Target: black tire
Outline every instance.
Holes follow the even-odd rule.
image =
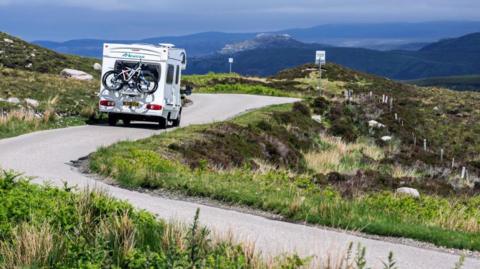
[[[158,120],[158,125],[159,129],[166,129],[167,125],[167,119],[163,117],[159,117]]]
[[[102,78],[102,83],[104,87],[108,90],[113,91],[117,91],[121,89],[123,87],[124,83],[123,79],[122,79],[119,77],[120,73],[116,71],[107,71]],[[112,81],[115,79],[115,82]],[[108,83],[109,81],[110,83],[110,84]]]
[[[131,120],[129,119],[125,119],[125,118],[122,120],[124,125],[126,126],[130,126],[131,122]]]
[[[116,125],[118,121],[118,117],[116,115],[112,114],[108,114],[108,124],[111,126],[116,126]]]
[[[177,118],[177,119],[172,120],[172,125],[173,127],[177,127],[180,126],[181,120],[182,110],[180,110],[178,115]]]
[[[143,72],[143,78],[139,78],[137,84],[137,90],[142,93],[149,94],[153,94],[158,88],[158,81],[157,77],[150,72]]]

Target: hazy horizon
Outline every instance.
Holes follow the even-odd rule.
[[[409,0],[403,1],[367,0],[360,3],[356,0],[325,0],[321,1],[307,0],[276,0],[229,2],[216,0],[194,1],[178,1],[170,0],[162,1],[146,0],[139,3],[134,1],[116,0],[95,1],[91,0],[0,0],[0,30],[28,40],[44,40],[61,41],[86,38],[105,39],[138,39],[158,36],[181,35],[210,31],[229,32],[263,32],[296,28],[304,28],[328,24],[361,23],[408,23],[442,21],[480,21],[480,2],[471,0],[450,1],[446,0]]]

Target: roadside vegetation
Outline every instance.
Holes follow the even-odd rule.
[[[98,116],[96,110],[98,81],[81,81],[70,79],[61,78],[60,76],[0,67],[0,75],[2,78],[0,81],[0,138],[10,137],[34,131],[85,124],[86,121],[93,120]]]
[[[227,203],[254,207],[278,214],[288,219],[382,235],[408,237],[449,247],[480,250],[480,201],[477,196],[471,197],[440,196],[434,193],[423,195],[418,199],[394,194],[394,188],[402,186],[412,186],[411,172],[392,164],[384,163],[385,157],[379,147],[368,141],[342,142],[328,134],[317,135],[322,132],[322,125],[311,119],[308,106],[298,103],[294,105],[280,105],[245,114],[233,120],[216,124],[187,127],[135,142],[122,142],[107,148],[100,149],[90,158],[90,167],[93,171],[115,179],[123,187],[157,189],[180,192],[185,195],[206,197]],[[415,186],[426,192],[430,191],[429,183],[415,182]]]
[[[314,66],[308,65],[284,71],[273,77],[264,79],[212,74],[186,78],[199,89],[225,83],[267,86],[286,93],[305,97],[303,102],[292,105],[275,106],[248,113],[226,122],[184,128],[135,142],[122,142],[107,148],[100,149],[91,156],[89,166],[92,171],[111,178],[124,187],[154,189],[179,192],[184,195],[205,197],[229,204],[253,207],[278,214],[286,219],[366,232],[379,235],[411,238],[453,248],[480,250],[480,215],[477,182],[478,140],[472,120],[480,116],[473,103],[480,97],[473,93],[462,93],[431,88],[419,88],[352,71],[330,63],[324,71],[323,91],[320,97],[316,91],[317,83]],[[399,187],[416,188],[422,194],[418,198],[395,193]],[[395,99],[391,108],[381,102],[382,94]],[[460,178],[460,169],[464,165],[470,173],[468,178]],[[384,127],[376,128],[368,125],[369,120],[377,120]],[[353,91],[352,98],[345,100],[346,89]],[[423,138],[428,139],[427,150],[423,150]],[[230,92],[248,93],[244,89]],[[451,159],[455,157],[455,165],[451,168]],[[440,159],[440,147],[444,153]]]
[[[192,216],[193,222],[188,226],[176,223],[168,223],[157,219],[152,214],[137,210],[127,203],[116,200],[100,192],[80,191],[69,188],[59,189],[52,187],[34,185],[10,172],[1,172],[0,177],[0,192],[2,199],[0,206],[0,267],[8,269],[19,268],[298,268],[308,262],[295,256],[281,257],[263,260],[252,245],[239,245],[230,238],[223,238],[213,235],[198,222],[198,215]]]
[[[12,68],[16,69],[42,73],[54,74],[58,75],[63,68],[72,68],[84,71],[88,73],[92,73],[92,67],[95,62],[99,62],[96,59],[70,55],[61,54],[53,51],[27,42],[19,38],[15,37],[3,32],[0,32],[0,67]],[[92,74],[98,79],[99,74]]]
[[[231,235],[216,235],[203,226],[199,220],[200,211],[198,209],[189,225],[172,221],[166,222],[145,211],[135,209],[129,204],[110,197],[106,194],[95,190],[80,190],[66,186],[62,189],[44,185],[30,184],[29,180],[12,172],[0,171],[0,192],[2,199],[0,206],[0,267],[5,269],[28,268],[127,268],[132,269],[149,268],[242,268],[263,269],[280,268],[359,269],[366,268],[367,263],[365,246],[349,244],[343,253],[326,253],[321,259],[303,258],[293,254],[268,257],[257,251],[254,243],[240,243]],[[383,269],[397,268],[394,254],[390,253],[383,263]],[[462,257],[455,268],[461,268],[464,258]]]

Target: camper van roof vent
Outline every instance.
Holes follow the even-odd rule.
[[[169,48],[173,48],[175,45],[174,44],[166,43],[159,43],[159,46]]]

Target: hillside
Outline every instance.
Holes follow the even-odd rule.
[[[93,69],[92,67],[95,62],[98,62],[98,60],[91,59],[77,56],[61,54],[30,43],[2,32],[0,32],[0,66],[22,70],[46,73],[59,74],[62,69],[67,68],[75,68],[92,74]]]
[[[302,101],[292,105],[281,105],[250,112],[228,121],[183,128],[145,139],[140,142],[122,142],[99,150],[88,159],[89,171],[97,173],[126,188],[157,193],[173,192],[209,203],[213,200],[229,206],[244,206],[277,214],[289,221],[305,222],[387,236],[410,238],[452,248],[480,250],[478,195],[480,191],[480,170],[478,155],[480,148],[478,124],[480,113],[476,105],[480,100],[480,94],[456,92],[443,89],[414,87],[328,63],[324,68],[323,92],[316,91],[318,73],[314,65],[307,65],[285,70],[269,78],[247,77],[236,74],[215,74],[188,76],[184,78],[200,92],[246,93],[302,97]],[[402,193],[400,188],[413,188],[420,193],[417,197]],[[345,98],[347,91],[352,91],[351,97]]]
[[[436,87],[447,88],[460,91],[480,91],[480,75],[469,75],[465,76],[453,76],[430,78],[407,81],[407,83],[416,85],[420,86],[429,87],[435,86]]]
[[[418,51],[379,51],[359,48],[331,47],[325,45],[315,44],[295,43],[290,40],[283,42],[278,42],[267,48],[258,45],[250,49],[245,49],[226,55],[219,54],[192,59],[187,72],[193,74],[202,74],[210,72],[224,72],[228,69],[227,57],[233,57],[237,60],[234,66],[235,72],[246,75],[254,75],[265,76],[272,75],[283,69],[314,61],[314,54],[316,50],[323,49],[327,51],[327,60],[345,66],[368,73],[384,76],[389,78],[403,80],[430,77],[475,74],[480,68],[480,40],[476,37],[480,34],[473,34],[454,39],[434,43]],[[464,49],[457,49],[457,46]]]
[[[96,115],[97,92],[99,83],[98,78],[101,74],[92,67],[96,60],[77,56],[65,55],[34,45],[1,32],[0,34],[0,139],[39,130],[64,127],[83,124],[88,120],[92,120]],[[59,72],[66,67],[85,71],[93,75],[94,79],[90,81],[83,81],[61,77]]]

